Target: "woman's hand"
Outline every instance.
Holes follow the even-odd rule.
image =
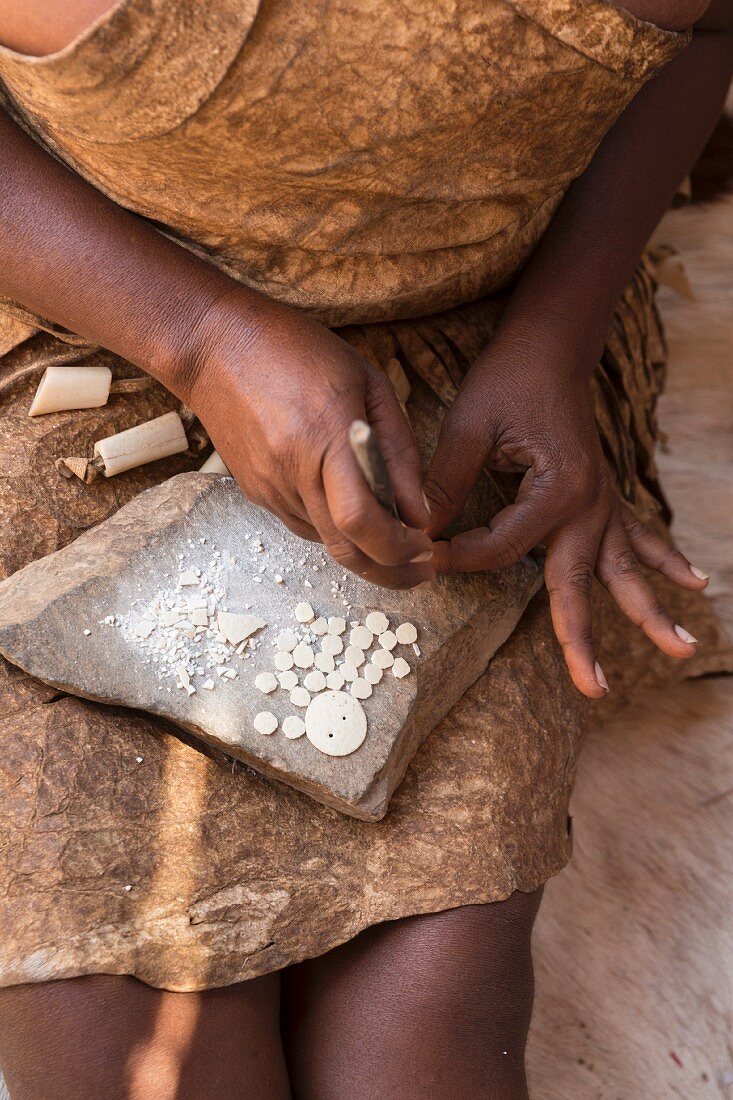
[[[190,342],[175,389],[200,417],[217,449],[248,499],[270,510],[300,537],[321,540],[335,561],[370,581],[398,589],[434,579],[431,539],[423,532],[430,519],[421,492],[422,466],[415,440],[390,383],[348,344],[327,329],[287,308],[262,299],[253,313],[251,302],[236,292],[210,310]],[[369,421],[376,433],[392,479],[399,511],[408,527],[392,516],[373,497],[348,443],[348,427],[357,417]]]
[[[696,639],[670,619],[641,573],[640,563],[657,570],[685,589],[704,589],[708,578],[692,568],[683,556],[641,523],[618,499],[595,425],[590,383],[591,365],[562,343],[502,331],[470,370],[444,422],[438,446],[423,485],[433,508],[429,532],[437,537],[458,514],[482,468],[525,473],[516,501],[491,519],[490,525],[436,544],[435,563],[439,571],[495,569],[511,565],[540,543],[547,545],[545,572],[554,626],[575,685],[585,695],[598,699],[608,688],[596,659],[591,622],[591,588],[594,571],[625,614],[665,653],[675,658],[694,655]]]

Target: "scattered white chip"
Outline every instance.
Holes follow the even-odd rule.
[[[370,697],[372,693],[372,685],[364,678],[358,677],[351,685],[350,692],[353,697],[359,699],[366,699]]]
[[[209,678],[203,682],[203,688],[209,691],[213,691],[215,687],[215,683],[214,680]]]
[[[257,616],[245,614],[237,614],[226,612],[219,612],[217,616],[217,625],[219,630],[230,644],[235,646],[266,626],[266,622]]]
[[[363,649],[355,645],[350,645],[345,649],[344,659],[347,664],[351,665],[355,668],[359,668],[365,659],[365,655]]]
[[[417,643],[413,643],[412,647],[415,654],[415,656],[419,658],[421,655],[421,651],[419,646]]]
[[[278,685],[278,681],[275,675],[270,672],[265,672],[255,676],[255,685],[258,690],[265,694],[269,694],[276,689]]]
[[[208,626],[208,614],[205,608],[198,608],[191,611],[191,620],[194,626]]]
[[[277,649],[282,652],[292,652],[298,643],[298,638],[294,631],[287,629],[279,633],[276,641]]]
[[[340,670],[334,670],[329,672],[326,678],[327,687],[332,690],[339,690],[343,687],[345,680]]]
[[[405,622],[397,627],[395,634],[396,634],[397,642],[401,644],[411,644],[415,642],[417,638],[417,630],[413,623]]]
[[[313,633],[319,636],[326,634],[328,625],[326,619],[322,616],[317,618],[310,624],[310,628]]]
[[[85,637],[86,636],[90,636],[91,634],[91,630],[89,629],[84,629],[83,633]]]
[[[182,616],[178,609],[166,609],[162,611],[161,617],[164,627],[170,627],[177,624],[181,620]]]
[[[147,639],[151,634],[155,628],[155,623],[147,621],[143,621],[136,624],[134,632],[138,638]]]
[[[199,586],[200,579],[195,572],[189,570],[182,572],[179,576],[179,586],[183,587],[186,586]]]
[[[283,651],[279,651],[275,654],[274,663],[276,668],[281,671],[285,671],[291,669],[294,663],[294,659],[291,652]]]
[[[332,654],[321,652],[315,653],[314,662],[316,668],[325,673],[328,673],[334,670],[335,666],[334,658]]]
[[[297,604],[295,611],[295,616],[298,622],[305,624],[309,623],[314,619],[315,615],[314,611],[310,603],[304,601]]]
[[[300,642],[293,651],[294,662],[298,667],[303,669],[312,667],[314,660],[314,652],[311,646],[304,642]]]
[[[289,715],[284,720],[282,724],[282,731],[287,739],[297,739],[304,735],[306,729],[304,721],[298,715]]]
[[[371,662],[377,667],[383,670],[388,668],[394,663],[394,658],[391,652],[385,649],[378,649],[371,655]]]
[[[365,621],[365,625],[373,634],[378,636],[386,631],[389,627],[389,621],[386,615],[378,611],[367,614]]]
[[[396,658],[392,667],[392,673],[397,678],[402,678],[406,676],[410,673],[411,669],[407,661],[400,657]]]
[[[358,625],[351,630],[349,638],[350,646],[359,648],[363,650],[368,650],[374,639],[372,631],[365,626]]]
[[[303,687],[295,687],[290,694],[290,700],[293,705],[302,708],[308,707],[311,701],[310,693]]]
[[[285,690],[290,691],[298,686],[298,678],[296,673],[286,670],[279,674],[278,679],[281,687]]]
[[[323,639],[321,645],[322,652],[335,656],[339,654],[343,651],[343,643],[340,636],[328,633]]]
[[[276,717],[272,712],[262,711],[255,716],[253,723],[255,730],[262,735],[271,735],[278,729],[278,721]]]
[[[230,668],[224,673],[224,677],[232,680],[237,678],[238,674],[237,669]]]
[[[331,616],[328,620],[327,630],[329,635],[340,635],[344,633],[346,629],[346,620],[341,617],[335,617]]]
[[[185,689],[188,695],[190,696],[196,693],[196,689],[193,685],[189,684]]]
[[[395,632],[388,630],[381,635],[380,635],[378,640],[381,647],[390,652],[397,644],[397,638]]]
[[[358,668],[346,662],[339,666],[339,670],[345,681],[353,682],[358,676]]]
[[[183,666],[179,666],[177,673],[179,681],[182,687],[188,688],[190,684],[190,677],[185,667]]]
[[[375,685],[379,683],[383,676],[383,671],[379,667],[372,663],[368,663],[363,670],[363,677],[370,684]]]
[[[366,716],[358,700],[345,692],[337,691],[328,691],[317,696],[310,704],[305,716],[306,734],[310,742],[324,754],[337,757],[348,755],[360,747],[366,737],[367,727]]]
[[[311,692],[316,693],[323,690],[326,686],[326,679],[322,671],[314,669],[305,676],[303,682],[306,689]]]

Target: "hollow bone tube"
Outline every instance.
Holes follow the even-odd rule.
[[[101,407],[107,404],[112,380],[111,370],[107,367],[75,366],[52,366],[45,370],[33,399],[28,415],[32,417],[57,412]]]
[[[102,459],[104,477],[111,477],[144,464],[188,450],[188,441],[182,420],[177,412],[170,412],[157,418],[97,442],[94,447],[95,458]]]

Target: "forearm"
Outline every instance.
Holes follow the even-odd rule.
[[[139,365],[177,393],[185,387],[185,360],[206,317],[230,294],[238,295],[240,317],[252,311],[253,322],[265,299],[161,235],[146,222],[119,207],[43,151],[0,109],[0,256],[0,294]]]
[[[603,140],[586,172],[571,185],[546,233],[521,278],[507,310],[503,331],[536,332],[567,344],[568,360],[593,364],[601,353],[616,301],[632,275],[644,247],[670,202],[678,185],[696,161],[721,112],[733,67],[733,34],[696,32],[691,45],[644,87]]]

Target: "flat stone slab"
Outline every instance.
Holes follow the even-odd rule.
[[[422,591],[397,592],[374,586],[341,569],[318,547],[288,532],[271,514],[248,503],[232,479],[192,472],[177,476],[142,494],[109,519],[58,552],[28,565],[0,585],[0,651],[11,663],[60,690],[92,700],[138,709],[167,719],[268,776],[284,782],[345,813],[370,821],[384,817],[392,794],[421,741],[485,669],[492,656],[512,632],[542,577],[530,559],[502,572],[445,577]],[[366,737],[354,753],[340,757],[326,755],[304,735],[290,740],[282,731],[285,717],[308,713],[291,702],[289,690],[280,686],[266,695],[255,684],[256,677],[281,671],[274,664],[279,633],[290,628],[317,652],[324,639],[296,617],[295,608],[309,602],[317,618],[345,617],[344,649],[349,643],[350,622],[364,623],[370,612],[383,611],[393,629],[408,621],[417,627],[417,653],[411,641],[396,645],[391,652],[409,663],[410,673],[399,679],[389,667],[368,698],[358,700],[366,717]],[[247,643],[214,642],[227,657],[218,663],[202,642],[203,656],[187,660],[190,674],[176,672],[200,637],[183,638],[182,659],[154,647],[170,647],[168,634],[156,620],[171,602],[182,605],[199,594],[216,604],[210,623],[220,613],[254,615],[261,624]],[[278,728],[268,736],[255,729],[254,717],[265,710],[278,718]],[[293,667],[300,684],[313,668]],[[188,612],[174,628],[190,630]],[[363,666],[381,646],[376,637]],[[217,670],[234,669],[234,679]]]

